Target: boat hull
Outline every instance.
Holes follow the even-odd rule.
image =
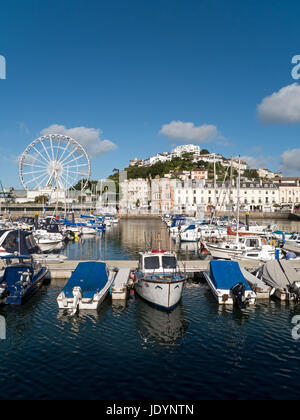
[[[137,294],[145,300],[158,307],[169,310],[173,308],[178,304],[181,299],[182,295],[184,280],[168,282],[163,282],[147,280],[142,278],[136,282],[135,286],[135,290]]]
[[[217,289],[213,283],[208,272],[206,271],[205,270],[204,275],[204,276],[211,291],[216,300],[217,300],[218,304],[223,305],[233,305],[234,301],[232,296],[230,290],[226,289]],[[250,298],[249,302],[250,305],[254,305],[256,302],[256,296],[254,292],[247,292],[248,296],[250,294],[251,296],[251,300]]]
[[[21,305],[24,303],[39,290],[43,283],[47,274],[48,274],[48,269],[44,267],[39,274],[37,278],[29,289],[27,289],[25,294],[23,295],[17,295],[15,296],[11,295],[4,299],[0,301],[0,304],[13,305]]]
[[[79,301],[78,308],[80,310],[98,310],[101,305],[108,295],[109,291],[110,290],[106,290],[106,291],[100,294],[94,296],[91,300],[87,299],[83,299]],[[73,304],[74,300],[65,298],[65,300],[61,293],[57,299],[57,301],[59,309],[65,309],[69,310],[73,309]]]

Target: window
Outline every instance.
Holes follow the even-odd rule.
[[[13,252],[18,251],[19,245],[19,238],[12,232],[8,234],[8,235],[4,241],[2,245],[2,246],[5,250],[9,252]]]
[[[176,269],[177,265],[177,262],[175,257],[173,256],[163,256],[162,259],[162,264],[164,269]]]
[[[144,268],[147,269],[159,269],[160,266],[159,261],[159,257],[155,256],[156,257],[146,257],[144,260]]]
[[[246,244],[244,244],[248,247],[258,247],[259,245],[258,240],[256,239],[247,239]]]

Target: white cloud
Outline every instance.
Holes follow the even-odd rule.
[[[275,123],[300,123],[300,86],[296,82],[283,88],[269,96],[263,99],[261,103],[257,107],[259,117],[261,121],[268,124]]]
[[[62,125],[54,124],[42,130],[41,131],[41,135],[56,134],[60,134],[72,137],[76,140],[78,140],[81,145],[86,148],[88,153],[90,157],[94,157],[113,150],[117,148],[116,144],[109,140],[105,139],[103,140],[101,139],[102,131],[99,129],[83,127],[84,126],[71,128],[69,129]]]
[[[205,143],[219,140],[220,142],[223,138],[218,131],[216,126],[212,125],[207,125],[195,126],[195,124],[191,122],[172,121],[168,124],[163,125],[159,133],[165,135],[170,139],[174,141],[181,141],[188,142],[192,141],[199,144],[201,143]]]
[[[244,155],[240,157],[241,160],[246,162],[249,166],[252,169],[267,168],[267,166],[270,162],[271,161],[275,159],[273,157],[257,156],[258,157]]]
[[[279,170],[286,174],[299,176],[300,172],[300,149],[289,149],[282,153],[280,157],[280,163]]]

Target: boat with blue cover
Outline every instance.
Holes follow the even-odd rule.
[[[75,313],[79,310],[83,309],[96,310],[98,309],[100,305],[108,294],[113,283],[117,272],[116,270],[110,270],[106,264],[102,262],[83,262],[78,264],[76,269],[58,297],[57,302],[60,309],[68,309]]]
[[[31,255],[9,255],[1,258],[1,260],[4,260],[6,265],[5,267],[3,276],[0,281],[0,304],[21,305],[37,291],[41,286],[48,272],[47,268],[42,266],[38,261],[35,261]]]
[[[248,282],[244,276],[239,266],[238,262],[234,261],[220,260],[212,260],[210,263],[210,270],[204,272],[205,278],[214,296],[217,300],[219,304],[226,304],[231,305],[236,304],[242,309],[250,305],[256,304],[256,293],[253,292]]]

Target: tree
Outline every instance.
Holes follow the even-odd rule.
[[[49,196],[47,195],[42,195],[35,197],[35,203],[38,204],[46,204],[49,199]]]
[[[259,177],[258,173],[256,169],[246,169],[243,174],[243,176],[249,179],[258,179]]]

